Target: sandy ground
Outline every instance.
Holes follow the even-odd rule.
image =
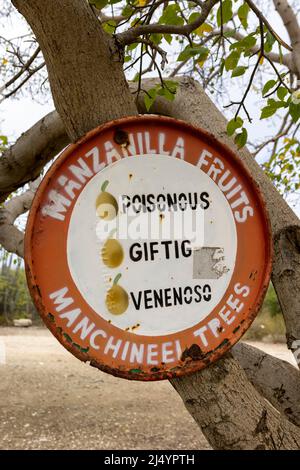
[[[0,364],[0,449],[193,449],[209,449],[207,442],[186,410],[180,398],[167,381],[152,383],[134,382],[115,378],[80,362],[64,349],[46,329],[32,328],[27,329],[9,328],[0,328],[0,363],[4,343],[6,354],[6,364]],[[294,358],[284,345],[255,344],[270,353],[293,363]]]

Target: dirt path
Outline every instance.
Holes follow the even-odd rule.
[[[0,348],[5,343],[6,357],[6,364],[0,364],[0,449],[208,449],[209,445],[184,407],[181,400],[168,382],[148,383],[133,382],[115,378],[80,362],[64,349],[46,329],[34,329],[0,328]],[[283,345],[262,345],[263,349],[275,355],[293,361],[293,357]]]

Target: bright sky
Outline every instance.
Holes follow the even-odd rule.
[[[43,116],[54,109],[54,106],[51,97],[46,104],[41,105],[29,97],[17,99],[9,99],[0,104],[0,127],[1,133],[8,136],[10,140],[15,140],[21,133],[25,131]],[[253,119],[252,125],[247,125],[250,139],[261,139],[266,136],[271,136],[275,134],[274,122],[266,121],[259,121],[260,110],[256,103],[255,93],[247,102],[247,106]],[[27,33],[26,25],[18,13],[11,19],[7,19],[5,24],[0,24],[0,35],[6,37],[11,38]],[[274,28],[287,43],[289,40],[280,18],[276,12],[272,8],[272,14],[268,10],[268,19]],[[231,99],[240,98],[241,94],[241,81],[237,80],[232,84],[231,91]],[[292,196],[289,201],[296,213],[300,215],[300,199],[295,203]],[[267,8],[268,4],[264,2],[264,7]],[[2,83],[0,76],[0,87]],[[1,23],[5,23],[2,19]]]

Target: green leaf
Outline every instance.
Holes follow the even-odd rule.
[[[228,122],[227,127],[227,134],[230,136],[232,136],[237,129],[241,127],[242,127],[243,123],[243,119],[239,117],[235,118],[237,119],[234,118]]]
[[[98,9],[102,9],[109,3],[108,0],[89,0],[89,2],[90,4],[95,6]]]
[[[266,36],[266,40],[264,46],[265,52],[267,53],[271,52],[273,46],[276,41],[275,37],[268,31],[267,30]]]
[[[196,47],[186,46],[186,47],[179,55],[177,59],[177,61],[185,61],[193,57],[199,56],[203,57],[208,55],[209,51],[209,49],[205,47],[201,46]]]
[[[164,84],[172,93],[176,93],[178,85],[178,82],[177,82],[173,80],[164,80]]]
[[[249,49],[254,47],[257,41],[257,39],[254,34],[249,34],[251,35],[246,36],[241,42],[243,48],[245,49]]]
[[[130,17],[131,16],[133,12],[133,8],[128,4],[123,8],[121,15],[122,13],[122,16],[126,17]]]
[[[287,87],[286,89],[283,85],[282,87],[279,87],[277,91],[277,95],[280,100],[283,101],[286,96],[288,92]]]
[[[163,85],[158,88],[157,94],[161,96],[162,96],[169,101],[173,101],[175,99],[178,83],[173,81],[167,80],[166,79],[163,83]]]
[[[194,22],[195,21],[199,18],[199,14],[198,12],[194,12],[189,16],[188,21],[189,24]]]
[[[230,46],[230,50],[238,49],[242,50],[247,51],[255,46],[257,39],[253,33],[251,33],[239,41],[237,41],[231,44]]]
[[[269,98],[268,101],[268,105],[272,107],[275,107],[276,109],[288,107],[288,105],[289,103],[282,101],[277,101],[271,98]]]
[[[247,21],[250,8],[247,3],[243,3],[238,10],[238,16],[242,25],[245,28],[243,29],[247,29],[248,25],[248,21]]]
[[[0,140],[2,141],[2,145],[8,145],[8,140],[7,136],[1,135],[0,136]]]
[[[171,44],[173,39],[173,36],[170,34],[164,34],[163,36],[165,40],[166,40],[168,44]]]
[[[163,11],[163,13],[158,22],[161,24],[181,25],[185,24],[183,18],[178,14],[181,10],[179,5],[175,3],[176,4],[169,4]]]
[[[246,144],[248,138],[248,134],[246,128],[242,128],[242,132],[236,135],[234,140],[238,147],[241,148]]]
[[[266,83],[263,88],[262,93],[263,96],[267,94],[271,89],[275,87],[276,83],[277,83],[276,80],[270,80],[267,82]]]
[[[161,43],[163,36],[162,34],[154,33],[155,34],[151,34],[150,39],[154,44],[159,45]]]
[[[265,119],[270,117],[275,114],[275,113],[277,110],[277,108],[273,106],[267,106],[262,109],[260,119]]]
[[[139,44],[140,43],[133,43],[129,45],[128,45],[126,49],[128,50],[126,51],[131,51],[135,49],[136,49]]]
[[[299,120],[300,116],[300,104],[296,104],[292,102],[291,102],[289,106],[289,108],[290,114],[294,123],[295,123]]]
[[[228,22],[232,19],[233,14],[232,7],[232,0],[224,0],[218,9],[217,14],[217,22],[218,26],[221,26],[221,20],[223,20],[223,24],[227,23]],[[221,17],[221,7],[222,9],[222,19]]]
[[[225,68],[227,71],[232,70],[236,68],[241,54],[239,51],[232,51],[229,55],[225,60]]]
[[[247,68],[248,67],[242,66],[238,66],[234,68],[231,76],[233,77],[237,77],[242,75],[246,72]]]
[[[102,29],[103,27],[104,31],[110,34],[114,34],[117,25],[116,21],[112,20],[110,20],[107,22],[102,24]]]
[[[151,89],[146,93],[145,93],[144,97],[144,101],[147,111],[149,111],[151,107],[154,102],[157,95],[157,89],[156,87]]]

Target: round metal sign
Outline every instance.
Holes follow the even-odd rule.
[[[242,164],[240,158],[206,132],[174,119],[156,116],[139,116],[118,120],[93,130],[75,145],[69,146],[56,161],[45,176],[37,192],[29,215],[25,240],[25,252],[27,279],[35,303],[46,325],[63,345],[78,358],[116,376],[140,380],[158,380],[186,374],[202,368],[219,358],[238,340],[251,324],[261,304],[270,279],[271,253],[269,224],[259,190]]]

